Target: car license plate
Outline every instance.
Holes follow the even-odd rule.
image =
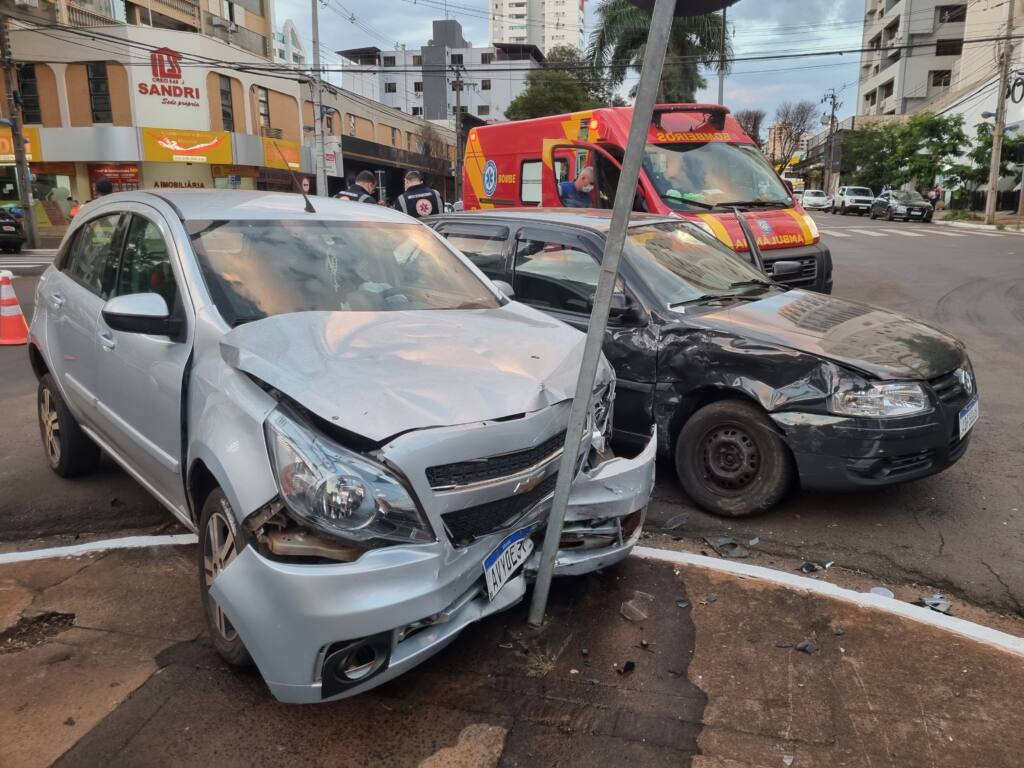
[[[975,398],[959,412],[959,438],[962,440],[968,433],[978,420],[980,411],[979,401]]]
[[[8,232],[12,232],[16,231],[16,227],[8,225],[4,225],[3,227],[3,231]]]
[[[508,535],[483,561],[483,568],[488,589],[489,599],[493,600],[500,590],[509,579],[526,561],[534,548],[533,542],[529,537],[532,529],[528,527]]]

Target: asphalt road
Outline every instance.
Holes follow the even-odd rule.
[[[647,527],[654,529],[683,512],[686,520],[671,533],[689,538],[725,533],[746,541],[757,537],[762,552],[824,560],[871,574],[881,582],[919,581],[982,605],[1024,614],[1024,569],[1019,558],[1024,544],[1024,460],[1024,414],[1021,384],[1024,380],[1024,236],[900,222],[871,222],[867,218],[814,215],[834,256],[835,294],[902,312],[949,330],[967,344],[979,382],[982,414],[966,456],[946,473],[913,483],[877,491],[850,493],[796,493],[768,514],[746,521],[724,521],[701,512],[687,502],[668,463],[662,464]],[[0,539],[175,527],[168,513],[111,463],[87,480],[65,481],[51,475],[42,456],[35,420],[35,385],[23,347],[0,349]],[[21,268],[15,285],[24,310],[29,316],[38,268]]]

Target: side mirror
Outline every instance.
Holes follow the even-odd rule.
[[[167,336],[172,337],[177,335],[181,328],[181,322],[172,319],[165,299],[158,294],[149,292],[117,296],[107,301],[102,310],[103,319],[111,329],[123,332]]]
[[[492,280],[493,285],[510,300],[514,300],[515,296],[513,288],[507,281],[501,280]]]
[[[633,299],[625,293],[617,292],[612,294],[610,304],[609,317],[621,320],[629,320],[635,318],[637,311],[637,306]]]
[[[800,275],[802,268],[800,262],[788,260],[781,260],[774,262],[773,267],[772,278],[776,280],[780,280],[784,278],[796,277]]]

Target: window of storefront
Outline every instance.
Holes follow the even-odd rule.
[[[92,123],[112,123],[112,111],[106,62],[90,62],[86,64],[91,111]]]
[[[232,91],[230,78],[223,75],[219,75],[219,87],[221,111],[223,130],[231,132],[235,131]]]
[[[41,123],[42,119],[35,64],[27,64],[18,67],[18,75],[19,91],[21,95],[23,120],[25,124]]]
[[[259,124],[261,129],[271,129],[271,124],[269,102],[269,94],[267,89],[257,85],[256,88],[258,106]]]

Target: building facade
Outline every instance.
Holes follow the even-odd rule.
[[[377,101],[411,115],[433,121],[452,122],[457,102],[462,112],[488,122],[505,120],[507,107],[525,88],[527,74],[542,65],[544,59],[539,49],[532,44],[500,43],[484,47],[475,47],[463,37],[461,24],[454,20],[434,20],[432,40],[417,50],[405,49],[386,51],[373,47],[343,50],[336,52],[346,60],[341,86],[346,90]]]
[[[300,68],[306,66],[307,60],[305,48],[292,19],[285,19],[280,30],[273,33],[273,57],[275,62],[291,67]]]
[[[958,3],[947,0],[866,0],[862,44],[865,51],[861,56],[857,109],[858,115],[888,115],[914,112],[950,88],[954,71],[963,56],[968,3],[964,0]]]
[[[569,46],[582,50],[585,43],[585,0],[491,0],[491,12],[489,22],[489,34],[491,44],[506,43],[535,46],[546,54],[553,48],[559,46]]]
[[[787,126],[779,123],[773,123],[768,130],[764,149],[766,157],[774,163],[781,164],[785,161],[792,161],[792,158],[784,158],[782,155],[788,132]],[[806,132],[798,140],[793,155],[800,156],[806,153],[811,134]]]

